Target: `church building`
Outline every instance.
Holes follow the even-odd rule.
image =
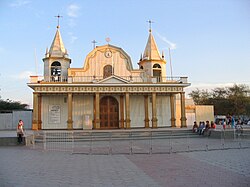
[[[49,129],[119,129],[142,128],[176,127],[177,121],[179,120],[180,127],[186,127],[185,96],[184,88],[190,85],[186,77],[173,77],[167,76],[166,69],[166,61],[163,54],[160,53],[150,27],[148,37],[144,52],[138,63],[139,67],[134,70],[130,56],[120,47],[109,44],[97,46],[87,54],[83,67],[77,68],[71,68],[71,60],[63,42],[60,32],[59,26],[57,26],[56,33],[50,48],[46,50],[45,58],[43,58],[44,68],[44,76],[32,76],[28,85],[33,91],[33,115],[32,130]],[[176,100],[178,96],[180,99],[180,118],[176,119],[176,113],[177,109]]]

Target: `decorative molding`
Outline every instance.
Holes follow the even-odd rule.
[[[183,92],[183,87],[176,87],[178,86],[172,87],[164,86],[160,87],[150,86],[145,87],[141,86],[125,86],[127,87],[119,86],[84,86],[80,85],[82,86],[60,86],[62,87],[56,86],[36,86],[34,87],[34,91],[38,93],[70,93],[68,92],[77,93],[97,93],[95,92],[104,93],[122,93],[126,92],[133,93],[142,93],[140,94],[147,93],[151,93],[153,92],[166,94],[171,93],[178,93]]]

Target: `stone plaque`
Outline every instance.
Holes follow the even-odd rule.
[[[60,111],[60,105],[49,105],[49,124],[60,124],[60,116],[61,118]]]

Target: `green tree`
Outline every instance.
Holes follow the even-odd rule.
[[[28,109],[28,104],[22,104],[22,103],[18,101],[6,100],[7,101],[0,99],[0,111],[15,110],[24,110]]]
[[[249,88],[245,85],[238,85],[236,84],[230,87],[220,88],[216,88],[209,92],[208,91],[196,89],[189,94],[189,96],[193,98],[195,104],[204,105],[214,105],[214,110],[215,114],[221,114],[228,115],[226,114],[237,115],[250,115],[250,97],[248,96],[249,90]]]

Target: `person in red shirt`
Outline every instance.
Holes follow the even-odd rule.
[[[20,145],[23,141],[24,131],[23,127],[24,125],[22,120],[19,120],[19,122],[17,126],[17,132],[18,142]]]

